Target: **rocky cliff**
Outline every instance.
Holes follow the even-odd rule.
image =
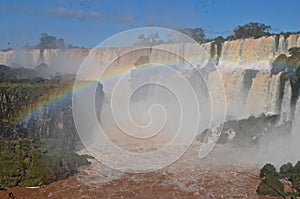
[[[262,70],[263,69],[270,70],[270,63],[274,60],[276,56],[283,53],[287,54],[289,49],[293,47],[300,47],[300,34],[292,34],[288,36],[282,35],[274,35],[267,37],[263,37],[256,39],[241,39],[217,43],[214,41],[200,45],[206,50],[207,55],[194,55],[197,56],[203,56],[211,59],[215,58],[219,66],[234,67],[253,68]],[[54,49],[45,49],[42,53],[39,49],[29,50],[13,50],[5,52],[0,51],[0,64],[17,67],[20,66],[32,68],[42,63],[48,64],[52,72],[75,73],[78,69],[84,59],[89,53],[93,51],[94,60],[95,64],[101,65],[116,55],[120,55],[125,52],[130,51],[133,47],[110,47],[112,48],[88,49],[68,49],[64,50]],[[193,50],[195,46],[191,44],[163,44],[169,48],[179,48],[186,54],[193,55]],[[149,56],[152,59],[156,59],[157,53],[156,51],[150,48],[134,52],[140,56],[145,55]],[[136,60],[131,59],[127,56],[121,58],[114,64],[122,63],[122,65],[133,65]]]
[[[0,128],[0,135],[3,142],[1,150],[0,173],[2,187],[20,185],[35,185],[47,183],[73,174],[75,168],[70,165],[80,165],[77,161],[75,156],[62,157],[61,154],[72,154],[77,138],[72,116],[71,103],[71,96],[65,94],[72,87],[72,83],[59,84],[50,82],[42,83],[0,83],[0,117],[1,121]],[[285,122],[296,121],[294,115],[300,111],[299,100],[300,77],[294,70],[291,76],[286,68],[275,73],[271,71],[272,64],[276,57],[282,53],[287,55],[290,47],[300,47],[300,35],[296,34],[288,36],[277,35],[255,39],[241,39],[217,44],[213,42],[201,44],[206,51],[203,55],[195,54],[196,44],[170,44],[161,45],[166,49],[179,49],[197,63],[206,60],[207,65],[221,69],[207,72],[206,80],[208,85],[202,86],[206,81],[191,81],[195,89],[201,89],[206,86],[210,89],[211,97],[217,102],[224,98],[219,91],[224,87],[226,102],[226,112],[228,124],[226,131],[230,131],[233,122],[236,129],[240,129],[240,123],[234,120],[248,117],[252,115],[258,116],[262,113],[269,113],[276,114],[276,121]],[[93,51],[90,63],[100,67],[105,67],[104,63],[110,62],[112,58],[127,52],[128,56],[122,56],[112,63],[115,68],[124,67],[128,70],[132,68],[139,57],[146,56],[152,61],[180,63],[182,58],[168,53],[162,54],[157,49],[146,48],[131,53],[132,47],[124,47],[120,48],[84,49],[52,50],[35,50],[27,51],[23,50],[0,52],[0,63],[16,67],[22,66],[32,68],[43,63],[47,64],[51,72],[76,72],[87,55]],[[49,168],[51,174],[50,178],[43,170],[38,168],[39,164]],[[223,79],[219,84],[215,81],[219,73]],[[103,102],[104,94],[101,89],[99,101]],[[186,76],[193,77],[193,71],[187,71]],[[257,118],[250,117],[251,122],[256,124]],[[16,164],[12,173],[8,168]],[[266,128],[262,124],[260,130]],[[61,151],[54,149],[63,147]],[[243,120],[242,125],[249,120]],[[55,157],[50,161],[48,157]],[[46,181],[41,180],[45,177]],[[22,151],[26,151],[23,155]]]
[[[64,83],[7,83],[9,82],[0,83],[0,100],[1,98],[0,110],[0,188],[15,186],[35,186],[50,183],[57,180],[65,178],[75,173],[80,165],[88,164],[86,157],[77,155],[74,151],[76,144],[79,140],[73,120],[72,109],[72,102],[71,93],[73,81]],[[102,102],[105,94],[101,90],[98,95],[98,102]],[[101,103],[98,107],[101,108]]]

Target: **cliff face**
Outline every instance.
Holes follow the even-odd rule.
[[[247,69],[229,70],[224,68],[218,71],[215,71],[209,74],[208,80],[208,85],[210,89],[212,99],[217,99],[216,102],[221,101],[224,97],[220,91],[224,87],[225,92],[226,104],[226,113],[229,118],[240,118],[247,117],[251,115],[258,115],[262,113],[269,113],[280,114],[283,92],[289,92],[284,90],[284,83],[285,85],[284,73],[280,73],[276,75],[272,75],[266,71],[260,71],[251,69]],[[216,83],[216,77],[219,73],[223,79],[220,83]],[[290,88],[286,88],[287,90]]]
[[[51,137],[58,138],[66,138],[71,137],[68,139],[73,140],[74,136],[74,126],[72,122],[71,101],[71,96],[65,96],[63,100],[54,101],[56,96],[66,88],[70,87],[70,85],[50,84],[36,83],[38,84],[20,84],[2,83],[0,87],[0,96],[1,100],[0,111],[0,115],[2,122],[0,126],[2,137],[24,137],[33,136],[49,138]],[[48,99],[50,104],[43,107],[43,103],[47,103]],[[52,99],[54,103],[50,103]]]
[[[29,84],[0,83],[0,97],[1,101],[0,108],[0,116],[1,120],[0,129],[1,137],[28,137],[51,138],[62,140],[72,148],[74,147],[74,143],[76,140],[77,134],[73,120],[72,109],[72,96],[70,92],[73,86],[72,82],[58,84],[56,83],[39,83]],[[99,106],[97,106],[100,110],[104,99],[104,94],[102,90],[100,90],[98,98]]]
[[[279,114],[283,109],[287,109],[283,112],[289,112],[287,105],[282,105],[283,100],[285,104],[290,103],[288,93],[291,86],[286,83],[283,73],[271,75],[270,71],[272,62],[278,55],[283,53],[288,54],[288,49],[295,47],[300,46],[300,34],[295,34],[287,37],[283,35],[276,35],[254,39],[242,39],[216,44],[213,42],[202,44],[202,48],[206,50],[201,55],[197,54],[197,46],[193,44],[166,44],[158,46],[166,50],[173,50],[177,49],[185,55],[195,63],[205,64],[205,59],[209,65],[216,65],[219,69],[222,79],[221,85],[214,85],[217,76],[216,72],[211,72],[207,77],[209,86],[216,99],[223,97],[218,95],[218,87],[225,86],[225,90],[227,105],[227,115],[234,117],[239,117],[270,112]],[[150,48],[145,48],[133,51],[134,47],[122,47],[118,48],[85,49],[51,50],[45,50],[41,53],[40,50],[24,51],[16,51],[0,52],[0,63],[17,66],[19,65],[33,67],[41,63],[46,63],[52,71],[69,72],[76,72],[85,58],[91,53],[89,60],[89,64],[95,65],[101,67],[107,67],[103,65],[112,61],[114,62],[110,65],[116,68],[125,68],[125,70],[131,70],[139,57],[144,56],[148,57],[150,62],[167,63],[171,61],[176,64],[181,63],[183,58],[173,54]],[[65,124],[58,121],[56,122],[52,120],[56,124],[50,123],[44,124],[50,128],[54,127],[58,127]],[[40,134],[46,134],[53,131],[47,128],[34,130]],[[43,118],[43,113],[51,114],[47,109],[38,116]],[[57,112],[59,116],[56,119],[63,117],[63,113]],[[123,54],[126,54],[115,60],[110,60]],[[295,104],[295,100],[299,95],[293,97],[293,105]],[[292,95],[296,93],[294,88]],[[200,88],[203,86],[193,85]],[[42,125],[44,123],[40,123],[36,126]],[[191,70],[186,73],[193,73]]]
[[[218,45],[211,42],[200,45],[206,50],[207,55],[193,55],[193,53],[195,46],[188,44],[179,44],[163,45],[168,49],[180,48],[185,54],[189,54],[193,57],[200,56],[204,59],[217,57],[220,66],[233,67],[253,68],[258,69],[270,69],[270,62],[274,60],[276,56],[282,53],[287,54],[290,47],[300,47],[300,34],[294,34],[287,37],[280,35],[275,35],[267,37],[263,37],[256,39],[242,39],[231,41],[226,41]],[[0,54],[0,64],[11,66],[20,66],[32,68],[42,63],[47,64],[52,72],[74,73],[77,71],[85,57],[91,52],[93,52],[93,62],[101,66],[107,61],[111,61],[112,57],[116,56],[128,51],[132,50],[132,47],[121,47],[119,48],[105,48],[90,50],[92,49],[69,49],[65,50],[53,49],[51,50],[47,49],[42,52],[38,49],[30,50],[14,50],[5,52],[1,51]],[[158,52],[150,48],[139,51],[135,51],[133,54],[138,57],[144,55],[148,56],[152,59],[157,60]],[[114,65],[119,66],[118,63],[122,63],[122,65],[133,65],[136,59],[130,59],[130,56],[125,56],[116,61]],[[169,59],[169,57],[161,57],[161,54],[159,59]],[[175,61],[181,58],[174,58]]]
[[[74,151],[76,144],[79,140],[73,120],[72,109],[72,97],[69,91],[72,89],[73,81],[66,83],[0,83],[0,121],[0,189],[15,186],[35,186],[44,184],[48,184],[54,181],[65,178],[76,173],[78,166],[89,164],[86,157],[77,155]],[[100,85],[100,89],[97,95],[98,108],[100,109],[104,98],[104,94]]]

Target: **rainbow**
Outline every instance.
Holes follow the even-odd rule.
[[[18,124],[28,120],[39,112],[42,108],[50,107],[55,104],[63,101],[70,98],[73,93],[79,93],[83,91],[88,87],[95,83],[95,81],[89,81],[89,83],[86,83],[79,87],[74,90],[73,85],[73,81],[68,83],[62,84],[58,84],[59,86],[50,92],[46,94],[41,96],[34,104],[22,108],[13,123]],[[106,71],[104,75],[97,81],[104,83],[109,81],[118,77],[135,68],[133,65],[124,65],[121,67],[114,67],[111,69]],[[159,64],[174,65],[178,65],[181,60],[176,59],[175,61],[170,61],[162,63],[157,63]],[[145,70],[151,66],[155,65],[155,63],[151,63],[150,65],[143,65],[137,66],[144,70]],[[197,60],[197,58],[193,56],[193,60]],[[87,80],[90,78],[83,78]]]

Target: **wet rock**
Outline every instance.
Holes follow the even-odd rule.
[[[77,167],[88,164],[87,156],[79,156],[74,152],[76,144],[79,140],[73,120],[71,105],[71,95],[65,95],[62,100],[56,100],[58,96],[65,94],[65,91],[72,88],[72,82],[62,84],[44,83],[19,84],[6,82],[0,84],[0,97],[1,101],[0,108],[0,173],[0,188],[19,186],[36,186],[50,183],[60,179],[64,179],[71,175],[77,173]],[[100,103],[104,100],[104,94],[102,90],[102,86],[98,85],[97,99]],[[46,102],[53,102],[46,106],[42,106]],[[101,109],[101,103],[98,108]]]
[[[230,120],[212,129],[205,129],[202,133],[198,135],[196,139],[201,142],[207,142],[208,139],[215,134],[220,134],[220,139],[219,137],[218,143],[224,144],[229,143],[240,146],[248,146],[257,143],[262,136],[267,133],[280,133],[287,132],[285,133],[291,132],[292,124],[291,122],[286,122],[280,125],[276,125],[279,119],[279,115],[270,115],[262,114],[257,117],[251,116],[249,118],[238,120]]]

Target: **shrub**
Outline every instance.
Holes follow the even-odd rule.
[[[263,178],[268,176],[273,177],[278,177],[278,173],[276,172],[276,168],[271,164],[269,163],[265,165],[264,166],[260,171],[260,177]]]

